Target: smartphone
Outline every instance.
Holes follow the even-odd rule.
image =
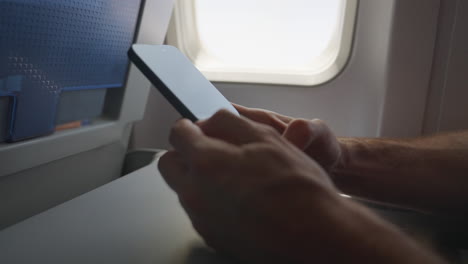
[[[224,97],[210,81],[205,78],[202,74],[183,53],[173,46],[163,45],[150,45],[136,44],[131,47],[128,53],[129,58],[183,117],[195,121],[207,119],[221,109],[226,109],[239,116],[239,114],[229,101]]]

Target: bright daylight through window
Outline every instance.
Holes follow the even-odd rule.
[[[328,81],[339,73],[346,63],[350,53],[357,4],[357,0],[254,0],[179,0],[176,6],[172,29],[168,39],[169,43],[178,46],[211,81],[247,82],[301,85],[315,85]]]

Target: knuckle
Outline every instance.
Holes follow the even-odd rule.
[[[225,109],[221,109],[217,111],[210,119],[210,120],[214,120],[223,119],[227,117],[230,117],[231,116],[231,112]]]
[[[281,122],[279,118],[278,119],[278,115],[274,112],[269,111],[265,114],[267,115],[270,122],[272,124],[279,122]]]
[[[297,130],[303,131],[307,131],[311,129],[311,125],[310,127],[312,121],[311,121],[304,119],[294,119],[290,124],[289,126],[294,129]]]
[[[266,120],[270,123],[273,123],[275,121],[275,117],[273,113],[268,111],[261,111],[261,115],[263,115],[265,119]]]
[[[313,119],[311,122],[315,124],[315,125],[320,127],[323,128],[328,128],[326,124],[323,120],[319,119]]]
[[[315,133],[319,135],[317,136],[322,139],[326,139],[331,140],[331,138],[334,138],[334,134],[333,133],[326,123],[322,120],[318,119],[313,119],[315,120],[312,120],[313,125],[315,128]]]
[[[304,127],[304,128],[308,127],[311,121],[305,119],[299,118],[301,119],[293,119],[295,120],[291,121],[291,125],[294,125],[300,127]]]
[[[230,121],[233,115],[227,110],[223,109],[221,109],[214,114],[209,118],[201,123],[202,127],[206,130],[211,131],[211,130],[215,131],[220,129],[220,124],[223,124]]]

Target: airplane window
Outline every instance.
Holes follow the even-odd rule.
[[[168,42],[177,46],[190,57],[196,66],[212,81],[250,82],[301,85],[316,85],[329,80],[338,74],[344,66],[350,53],[357,4],[357,0],[293,0],[289,1],[271,0],[259,0],[255,1],[245,0],[228,1],[214,0],[179,0],[176,5],[172,27]]]

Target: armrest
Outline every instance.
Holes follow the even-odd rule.
[[[124,160],[122,169],[121,176],[124,176],[129,174],[150,164],[154,159],[163,154],[166,150],[156,149],[138,149],[127,152]]]

